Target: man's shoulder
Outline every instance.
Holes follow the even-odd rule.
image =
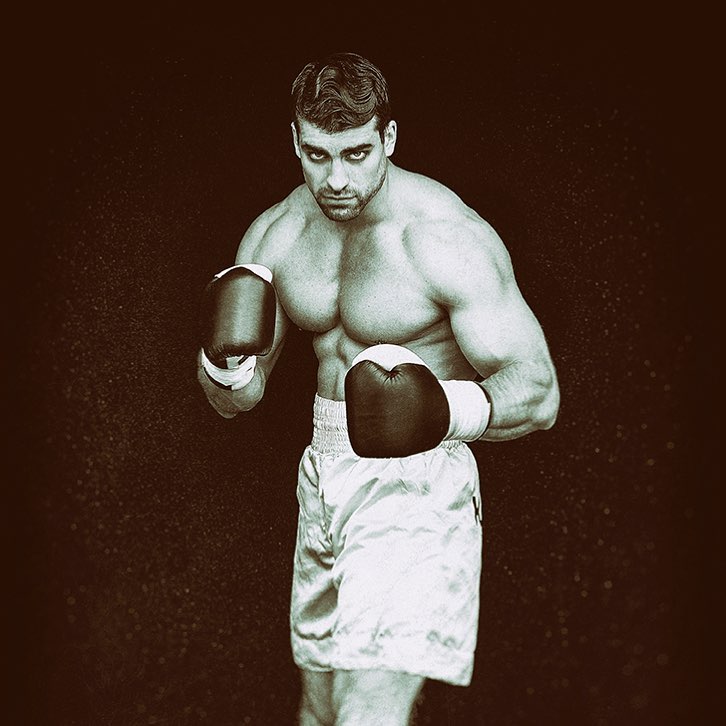
[[[267,238],[268,242],[273,241],[284,235],[293,229],[302,229],[305,225],[309,216],[309,202],[306,198],[306,188],[304,184],[293,190],[287,197],[270,207],[257,217],[248,230],[249,235],[259,238]]]
[[[412,181],[418,187],[410,213],[405,220],[403,239],[404,243],[411,252],[423,253],[427,251],[449,254],[456,250],[462,253],[499,254],[506,252],[504,244],[495,229],[477,212],[463,202],[460,197],[447,187],[429,178],[423,177]]]
[[[265,210],[252,222],[241,241],[239,255],[267,257],[284,251],[282,247],[298,237],[308,222],[309,214],[309,202],[306,198],[306,187],[302,185],[293,190],[287,197]]]
[[[501,241],[489,223],[470,207],[451,189],[440,182],[421,174],[405,171],[402,175],[402,188],[407,212],[404,219],[406,234],[413,240],[422,240],[442,238],[446,240],[452,238],[459,239],[463,242],[479,240],[480,244],[495,240]]]
[[[414,209],[421,204],[419,212],[407,216],[402,236],[402,243],[408,256],[427,278],[451,280],[457,278],[463,279],[479,276],[485,277],[507,275],[510,264],[509,254],[502,239],[492,225],[466,204],[446,186],[426,177],[412,178],[411,182],[417,186]]]

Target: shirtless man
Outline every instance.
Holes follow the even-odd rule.
[[[299,517],[291,609],[292,651],[303,676],[300,724],[406,725],[426,677],[462,686],[470,684],[478,618],[481,547],[481,508],[477,466],[466,440],[505,441],[553,426],[560,401],[556,376],[542,330],[517,287],[507,251],[494,230],[450,190],[429,178],[401,169],[391,162],[398,133],[391,116],[386,83],[375,65],[355,54],[343,53],[306,66],[293,84],[293,142],[306,182],[256,219],[240,242],[235,266],[217,276],[208,289],[208,335],[200,354],[199,381],[214,409],[227,418],[256,406],[282,349],[289,322],[313,333],[318,366],[313,439],[301,458],[298,481]]]

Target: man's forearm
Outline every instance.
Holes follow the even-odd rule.
[[[511,363],[490,376],[481,383],[489,398],[492,406],[490,422],[481,440],[492,441],[501,441],[515,439],[537,430],[550,428],[554,424],[559,406],[559,391],[555,371],[550,363],[538,362]]]

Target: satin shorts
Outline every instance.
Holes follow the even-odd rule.
[[[315,397],[312,439],[300,460],[297,491],[299,513],[290,614],[292,651],[298,667],[315,671],[372,669],[398,671],[464,686],[471,682],[478,625],[482,543],[481,500],[477,464],[469,447],[462,442],[445,442],[430,451],[403,458],[375,459],[357,457],[350,446],[345,420],[345,403]]]

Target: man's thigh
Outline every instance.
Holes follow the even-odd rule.
[[[330,671],[323,671],[301,670],[302,686],[302,697],[300,707],[300,726],[333,726],[335,722],[335,714],[332,701],[334,672]]]
[[[334,673],[332,700],[336,718],[336,726],[363,726],[367,724],[377,724],[377,726],[405,726],[409,723],[414,705],[426,679],[421,676],[401,672],[381,670],[341,670]]]
[[[400,672],[380,670],[361,670],[322,672],[302,670],[303,694],[300,713],[300,726],[367,726],[372,723],[381,726],[404,726],[409,723],[414,705],[425,681],[424,677]]]

